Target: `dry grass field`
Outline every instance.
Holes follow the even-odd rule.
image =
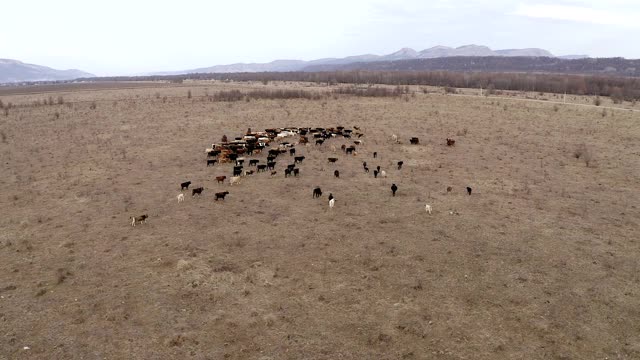
[[[640,114],[631,111],[500,99],[417,93],[415,97],[385,98],[327,97],[321,100],[255,100],[230,103],[209,101],[203,96],[223,89],[265,85],[208,84],[96,90],[61,88],[59,93],[2,94],[3,103],[28,104],[0,114],[0,359],[607,359],[640,359]],[[298,154],[307,156],[298,178],[284,178],[283,166],[293,162],[289,155],[277,159],[278,176],[262,173],[244,178],[240,185],[216,184],[214,176],[231,174],[231,164],[205,167],[205,148],[222,137],[272,127],[360,126],[366,135],[356,157],[330,150],[350,141],[335,138],[320,146],[297,146]],[[206,188],[201,196],[176,203],[182,181]],[[362,162],[385,169],[389,177],[376,179],[362,171]],[[62,105],[34,106],[30,103],[49,96],[65,98]],[[129,216],[150,214],[147,223],[132,228]],[[229,190],[225,201],[213,201],[214,192]],[[313,187],[321,186],[323,198],[312,199]],[[327,194],[336,196],[336,208],[328,209]],[[269,84],[278,87],[315,87],[298,84]],[[397,197],[391,197],[390,184],[399,186]],[[455,147],[445,146],[447,136],[456,139]],[[400,136],[400,145],[389,140],[392,132]],[[420,137],[420,145],[409,145],[411,136]],[[326,162],[331,155],[340,158],[334,166]],[[426,203],[433,205],[433,215],[424,212]],[[393,165],[404,160],[402,171]]]

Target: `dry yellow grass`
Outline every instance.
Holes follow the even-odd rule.
[[[317,101],[301,100],[217,103],[201,98],[206,92],[259,85],[217,83],[135,89],[61,92],[67,105],[13,108],[7,117],[0,113],[1,192],[0,201],[0,325],[0,358],[221,359],[359,359],[640,358],[639,200],[640,115],[631,111],[581,107],[500,99],[418,94],[408,99],[332,97]],[[353,158],[338,151],[336,165],[327,164],[331,145],[298,147],[298,155],[306,155],[299,178],[284,179],[282,168],[291,158],[278,158],[277,177],[261,174],[246,178],[239,187],[216,184],[215,175],[230,175],[231,165],[205,166],[204,148],[224,135],[237,136],[250,128],[339,125],[363,127],[365,144]],[[180,182],[188,180],[205,188],[203,196],[176,203]],[[3,95],[4,103],[30,104],[43,94]],[[375,179],[362,171],[362,161],[387,170],[388,179]],[[131,228],[128,217],[149,213],[148,223]],[[230,190],[225,201],[213,202],[213,192]],[[336,207],[329,212],[326,197],[330,191],[337,199]],[[270,84],[279,87],[291,86],[322,90],[308,84]],[[323,199],[311,199],[314,186],[322,187]],[[389,188],[393,181],[401,188],[394,199]],[[408,145],[410,136],[420,136],[420,146]],[[398,134],[403,143],[391,144],[390,134]],[[456,139],[455,147],[444,146],[447,136]],[[584,149],[591,155],[590,167],[585,166]],[[398,159],[405,162],[401,172],[393,166]],[[433,215],[426,215],[424,204],[433,205]],[[474,187],[473,196],[466,196],[464,186]],[[333,178],[333,168],[340,169],[340,179]],[[331,140],[337,147],[346,140]]]

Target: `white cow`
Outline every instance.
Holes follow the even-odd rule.
[[[432,214],[432,206],[428,204],[425,205],[426,212],[430,215]]]
[[[240,184],[241,177],[239,176],[235,176],[230,178],[230,185],[237,184],[235,183]]]
[[[331,198],[333,199],[329,200],[329,208],[332,209],[334,207],[335,203],[335,198]]]
[[[177,195],[177,197],[178,203],[183,202],[185,198],[183,193],[181,193]]]

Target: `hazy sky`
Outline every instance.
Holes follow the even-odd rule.
[[[100,75],[127,74],[155,71],[180,70],[238,62],[266,62],[276,59],[312,59],[326,57],[340,57],[367,53],[384,54],[393,52],[402,47],[411,47],[419,51],[436,45],[459,46],[469,44],[483,44],[495,49],[537,47],[544,48],[557,55],[570,54],[586,54],[599,57],[623,56],[629,58],[640,58],[640,0],[521,0],[424,0],[331,0],[317,1],[291,0],[193,0],[175,1],[153,0],[9,0],[2,4],[3,15],[0,24],[0,58],[10,58],[61,69],[76,68]]]

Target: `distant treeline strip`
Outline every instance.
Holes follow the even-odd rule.
[[[467,88],[487,88],[501,90],[545,92],[618,97],[627,100],[640,100],[640,78],[587,75],[506,73],[471,72],[423,71],[339,71],[337,72],[273,72],[251,73],[203,73],[163,76],[125,77],[108,77],[85,79],[92,81],[164,81],[181,82],[188,79],[199,80],[260,81],[266,83],[270,81],[296,81],[335,84],[341,83],[360,84],[415,85]]]

